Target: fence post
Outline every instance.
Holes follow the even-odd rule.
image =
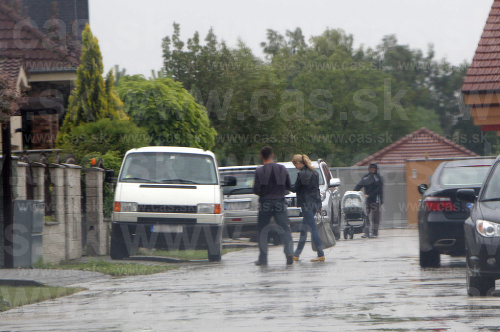
[[[103,181],[104,169],[93,167],[86,170],[86,176],[85,180],[86,190],[86,202],[87,240],[87,254],[90,256],[107,255],[107,245],[108,229],[104,222],[103,211]]]
[[[81,257],[83,251],[81,240],[82,234],[81,201],[81,167],[75,165],[65,164],[64,174],[65,190],[65,224],[66,259],[76,259]]]

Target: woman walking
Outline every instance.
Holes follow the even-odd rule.
[[[321,207],[321,201],[319,187],[319,175],[314,169],[308,156],[297,154],[292,157],[292,162],[299,171],[295,184],[293,188],[297,195],[297,206],[301,207],[303,218],[302,223],[300,226],[300,236],[298,245],[295,251],[293,259],[297,262],[303,249],[307,238],[307,231],[310,230],[312,239],[317,249],[317,257],[311,260],[313,262],[318,262],[326,260],[322,249],[322,245],[316,225],[315,218],[314,219],[315,214]]]

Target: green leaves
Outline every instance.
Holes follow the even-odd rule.
[[[146,129],[153,145],[164,145],[185,146],[202,148],[207,150],[213,148],[215,141],[216,131],[211,127],[204,107],[195,102],[194,98],[178,83],[169,78],[159,78],[147,80],[140,76],[126,76],[121,79],[117,89],[119,95],[124,102],[124,110],[134,123]]]

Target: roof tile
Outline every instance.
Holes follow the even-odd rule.
[[[466,93],[471,92],[500,91],[500,4],[500,0],[494,0],[480,40],[474,57],[471,65],[464,80],[462,87],[462,91]]]
[[[23,24],[26,20],[0,2],[0,44],[2,47],[0,51],[0,56],[7,58],[23,58],[26,69],[31,70],[43,69],[48,70],[52,70],[72,68],[76,68],[79,62],[77,58],[69,55],[63,45],[58,45],[51,41],[42,33],[39,30],[30,28],[27,24]]]

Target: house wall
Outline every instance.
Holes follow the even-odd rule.
[[[406,180],[407,184],[406,191],[406,195],[408,199],[408,223],[415,226],[418,225],[418,211],[421,195],[418,191],[418,185],[423,184],[429,184],[430,178],[441,162],[449,160],[453,160],[453,158],[450,159],[410,160],[406,162]]]

